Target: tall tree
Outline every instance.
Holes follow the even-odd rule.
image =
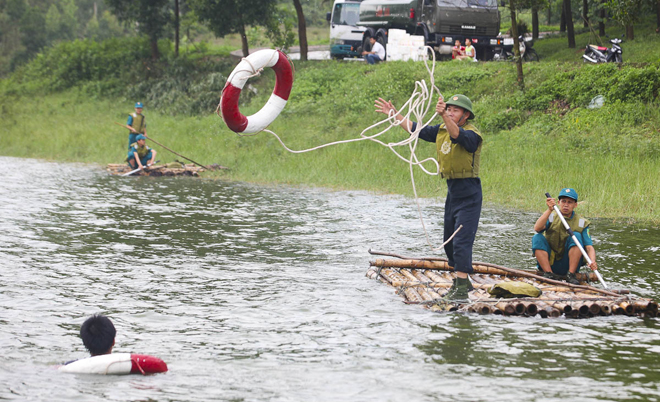
[[[116,16],[122,21],[127,22],[136,22],[138,31],[148,36],[150,40],[152,58],[157,59],[161,56],[158,47],[158,40],[164,36],[170,20],[170,5],[168,0],[105,0],[108,5]]]
[[[565,16],[567,37],[568,41],[568,48],[575,48],[576,46],[572,11],[571,6],[571,0],[563,0],[564,7],[563,8]]]
[[[622,24],[626,30],[626,37],[629,41],[634,39],[634,24],[640,16],[642,4],[644,0],[607,0],[607,6],[613,19]]]
[[[605,28],[606,8],[605,6],[606,0],[601,0],[600,4],[599,5],[599,22],[598,20],[599,34],[601,36],[605,36]]]
[[[306,32],[306,25],[305,18],[300,0],[293,0],[298,20],[298,29],[300,49],[300,56],[301,60],[308,60],[308,46]]]
[[[179,57],[179,37],[180,21],[179,19],[180,15],[179,4],[179,0],[174,0],[174,16],[175,38],[175,57]]]
[[[589,7],[588,0],[582,0],[582,11],[583,27],[588,27],[589,25]]]
[[[276,0],[250,0],[249,2],[242,0],[191,0],[191,7],[201,22],[205,24],[217,37],[222,37],[228,34],[237,33],[241,36],[242,50],[244,57],[249,56],[249,50],[246,29],[248,25],[262,26],[268,23],[275,13]]]

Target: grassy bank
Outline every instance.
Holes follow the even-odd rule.
[[[658,221],[659,188],[655,182],[660,173],[660,116],[658,101],[660,74],[657,64],[613,66],[552,61],[525,65],[527,90],[524,94],[515,88],[515,67],[507,63],[439,63],[436,68],[436,84],[445,95],[461,92],[473,98],[478,125],[484,134],[482,173],[485,200],[504,208],[537,211],[544,209],[543,192],[557,193],[562,186],[576,187],[585,201],[581,208],[590,217]],[[264,133],[251,137],[238,137],[213,112],[222,84],[221,73],[211,70],[194,81],[189,75],[166,77],[134,85],[129,91],[131,98],[90,93],[90,82],[57,92],[41,93],[23,88],[19,82],[5,83],[6,92],[0,103],[3,125],[0,147],[2,155],[100,163],[119,162],[124,159],[128,132],[112,123],[125,121],[135,96],[144,95],[150,135],[163,144],[202,163],[217,163],[231,167],[231,171],[217,174],[223,179],[364,190],[412,195],[408,165],[385,148],[369,141],[332,147],[310,153],[294,155],[284,150],[274,137]],[[379,96],[393,100],[396,105],[402,105],[414,90],[415,80],[429,79],[423,64],[394,62],[375,65],[329,62],[296,62],[296,78],[289,104],[271,127],[291,149],[304,149],[337,140],[359,137],[360,131],[384,117],[373,112],[373,100]],[[272,90],[274,78],[270,70],[251,82],[255,93],[240,106],[243,113],[250,116],[262,107]],[[419,194],[426,197],[441,197],[446,193],[443,181],[414,170]],[[381,138],[385,142],[406,138],[402,130],[396,127]],[[435,156],[434,145],[420,142],[418,157]],[[589,101],[598,94],[607,98],[603,108],[588,109]],[[159,159],[166,163],[177,158],[161,149]],[[206,111],[196,116],[187,105],[191,102]],[[163,69],[182,72],[180,62]]]

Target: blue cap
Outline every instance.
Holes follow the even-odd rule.
[[[135,104],[135,108],[143,108],[143,104],[140,102],[136,102]]]
[[[136,137],[136,140],[146,140],[146,137],[144,135],[140,134]]]
[[[558,198],[565,197],[567,197],[573,199],[577,202],[578,200],[578,195],[575,189],[569,188],[565,188],[560,191]]]

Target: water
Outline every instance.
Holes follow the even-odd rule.
[[[227,400],[240,401],[387,401],[660,400],[660,327],[659,320],[617,316],[580,320],[441,314],[403,303],[390,287],[366,278],[370,248],[417,256],[430,255],[412,201],[401,197],[245,184],[187,178],[110,178],[100,167],[1,157],[0,166],[0,259],[2,263],[0,290],[0,399],[57,401],[146,400],[171,401]],[[638,294],[659,299],[659,228],[595,221],[592,231],[602,272],[613,287],[626,287]],[[87,356],[77,333],[84,319],[97,311],[109,315],[118,329],[115,351],[151,354],[165,359],[171,371],[155,376],[103,376],[62,374],[52,365]],[[474,259],[519,268],[532,267],[529,245],[536,215],[485,207]],[[443,207],[438,200],[422,201],[430,233],[439,235]]]

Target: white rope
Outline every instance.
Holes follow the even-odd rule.
[[[360,138],[335,141],[307,149],[299,150],[293,150],[286,146],[279,136],[266,128],[262,131],[272,134],[288,152],[296,154],[309,152],[335,145],[370,140],[388,148],[400,159],[408,163],[415,201],[427,244],[434,251],[443,251],[443,247],[461,230],[462,224],[440,247],[433,247],[423,217],[416,188],[413,168],[417,166],[427,175],[438,176],[440,168],[436,158],[430,157],[420,161],[417,157],[416,152],[420,131],[430,123],[437,115],[437,111],[423,124],[418,123],[416,128],[408,138],[399,142],[390,142],[386,143],[377,138],[387,132],[393,127],[400,125],[404,120],[422,122],[431,107],[435,106],[433,93],[437,91],[438,97],[443,97],[439,90],[434,84],[435,52],[431,47],[427,47],[433,58],[431,69],[428,60],[424,61],[429,76],[431,91],[424,80],[415,82],[415,88],[409,99],[395,115],[391,110],[388,117],[364,129],[360,134]],[[406,158],[398,152],[395,148],[407,145],[410,152],[410,157]],[[385,123],[389,123],[383,130],[371,135],[365,133]],[[427,162],[432,162],[435,166],[435,171],[430,171],[423,165]],[[397,114],[405,117],[400,121],[395,118]],[[236,133],[240,136],[251,136],[256,134],[248,134]],[[254,73],[251,77],[261,73],[253,69]],[[408,110],[403,114],[403,110]],[[217,113],[220,105],[218,105]]]

